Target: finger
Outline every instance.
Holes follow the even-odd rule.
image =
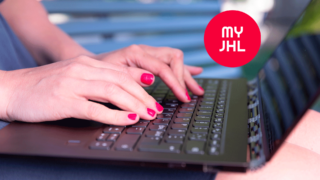
[[[144,45],[139,45],[143,50],[152,56],[158,59],[159,59],[169,65],[180,84],[184,89],[185,87],[184,76],[183,57],[183,53],[181,50],[167,47],[155,47]]]
[[[121,88],[114,84],[109,82],[93,80],[88,81],[86,80],[78,80],[77,85],[78,88],[75,91],[76,95],[86,98],[87,100],[91,100],[103,102],[107,101],[124,110],[137,113],[141,118],[146,120],[150,120],[154,119],[156,115],[156,111],[148,107],[142,102]],[[156,103],[153,104],[156,106]]]
[[[204,68],[193,66],[191,66],[185,65],[185,68],[189,71],[191,75],[197,75],[202,73],[203,69]]]
[[[155,76],[150,72],[139,68],[132,67],[128,67],[128,72],[135,81],[142,86],[145,87],[149,86],[153,84],[155,80]]]
[[[112,110],[100,104],[89,101],[79,100],[74,100],[72,105],[71,106],[72,108],[71,117],[82,119],[91,120],[99,122],[106,124],[115,125],[129,125],[137,123],[139,119],[139,115],[133,112],[114,110]]]
[[[130,54],[129,61],[134,61],[132,62],[127,62],[129,63],[133,63],[140,67],[149,71],[155,75],[160,77],[165,83],[173,92],[178,99],[183,102],[188,102],[191,100],[189,96],[186,92],[186,90],[179,82],[177,78],[172,71],[168,65],[161,61],[150,55],[144,51],[138,46],[132,46],[135,48],[128,49],[128,54]]]
[[[161,113],[163,109],[162,106],[157,103],[155,99],[151,96],[127,73],[120,72],[115,70],[102,68],[97,68],[89,66],[83,64],[75,63],[76,64],[72,65],[67,72],[69,76],[77,79],[88,80],[96,80],[108,82],[116,85],[125,91],[133,96],[145,105],[150,109],[156,110],[157,114]]]
[[[128,73],[132,76],[134,80],[142,86],[145,87],[149,86],[153,84],[155,79],[154,75],[148,71],[139,68],[131,67],[126,67],[110,63],[106,62],[99,61],[85,56],[80,58],[81,63],[85,64],[86,65],[98,68],[112,69],[113,70],[119,71],[124,73]]]
[[[203,95],[204,93],[204,91],[202,87],[194,80],[189,71],[185,68],[185,74],[184,72],[185,81],[187,86],[191,91],[193,94],[198,95]]]

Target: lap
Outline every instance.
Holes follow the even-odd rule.
[[[256,171],[249,171],[246,173],[234,173],[222,172],[218,174],[216,179],[230,180],[237,179],[235,180],[248,179],[314,179],[318,179],[320,176],[320,144],[318,140],[320,136],[320,113],[312,110],[309,110],[290,135],[282,146],[274,156],[265,166],[260,169]]]

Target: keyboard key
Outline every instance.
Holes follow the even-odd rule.
[[[225,103],[225,101],[218,101],[219,106],[220,105],[224,105]]]
[[[163,101],[164,98],[162,97],[154,97],[155,100],[159,101]]]
[[[175,112],[176,108],[164,108],[164,112],[166,110],[170,111]]]
[[[216,139],[217,140],[221,139],[220,138],[220,134],[219,134],[215,133],[217,134],[212,134],[211,137],[212,140]]]
[[[196,127],[209,127],[209,124],[211,123],[207,122],[197,122],[193,123],[193,126]]]
[[[212,112],[213,108],[214,107],[200,107],[199,110],[203,110],[210,111]]]
[[[166,99],[166,102],[176,103],[180,102],[176,99]]]
[[[98,141],[91,143],[92,144],[88,147],[91,149],[100,150],[109,150],[113,143],[111,142],[99,142]]]
[[[189,124],[191,118],[175,118],[174,123],[179,124]]]
[[[175,111],[176,110],[173,110],[169,109],[171,110],[166,109],[164,110],[163,110],[162,114],[169,114],[173,115]]]
[[[124,127],[114,127],[108,126],[110,127],[106,127],[103,131],[105,133],[110,133],[121,134],[121,133],[124,129]]]
[[[196,105],[186,104],[182,104],[181,107],[184,108],[194,108],[195,106]]]
[[[186,104],[194,106],[196,105],[196,102],[189,102],[187,103],[183,103]]]
[[[206,98],[211,97],[215,97],[217,95],[214,93],[206,93],[208,94],[204,94],[205,99]]]
[[[193,113],[194,109],[195,108],[180,108],[179,111],[179,113]]]
[[[166,131],[167,126],[165,125],[152,125],[148,128],[152,131]]]
[[[200,122],[210,122],[210,117],[198,116],[196,116],[195,119],[195,121]]]
[[[170,135],[174,135],[173,136],[175,135],[180,136],[185,136],[186,132],[186,130],[174,130],[172,129],[168,131],[169,136]]]
[[[215,128],[221,128],[222,127],[222,123],[214,123],[213,126]]]
[[[212,105],[213,107],[214,103],[213,101],[203,101],[205,102],[201,102],[200,106],[205,105]]]
[[[199,97],[196,95],[191,95],[192,100],[193,99],[197,99]]]
[[[107,141],[111,141],[115,142],[119,136],[119,134],[110,134],[110,135],[107,140]]]
[[[224,109],[224,105],[218,105],[217,108]]]
[[[149,123],[148,122],[144,122],[140,121],[139,122],[131,126],[134,127],[147,127]]]
[[[217,147],[221,146],[219,145],[220,141],[218,140],[213,140],[211,141],[210,141],[209,145],[212,146]]]
[[[140,143],[143,144],[151,144],[155,145],[159,144],[159,143],[161,140],[161,138],[157,137],[145,137],[141,139]]]
[[[216,147],[209,147],[208,154],[211,155],[218,155],[219,153],[218,148]]]
[[[216,118],[215,117],[214,122],[219,123],[223,122],[222,121],[222,118]]]
[[[196,141],[206,141],[207,137],[206,135],[200,134],[193,134],[189,135],[189,140]]]
[[[188,128],[188,124],[174,124],[170,127],[173,129],[178,129],[187,130]]]
[[[165,132],[159,131],[147,131],[146,133],[146,137],[157,137],[162,138],[164,133]]]
[[[189,141],[188,143],[187,141],[186,150],[185,148],[186,153],[191,154],[204,154],[204,150],[205,142],[197,141]]]
[[[212,113],[212,111],[210,110],[200,110],[199,108],[198,112],[205,113]]]
[[[215,112],[219,113],[223,113],[224,111],[224,109],[217,109],[217,111]]]
[[[214,105],[204,105],[200,104],[200,107],[203,108],[204,107],[213,108]]]
[[[179,105],[164,105],[163,108],[175,108]]]
[[[215,113],[215,117],[219,118],[223,118],[224,115],[221,113],[217,113],[216,115]]]
[[[159,119],[165,119],[172,118],[172,115],[174,114],[159,114],[159,116],[158,114],[156,118]]]
[[[170,121],[170,119],[157,119],[153,121],[153,124],[156,125],[168,125]]]
[[[99,141],[106,141],[108,136],[109,136],[109,134],[101,133],[99,136],[99,138],[98,136],[96,140]]]
[[[138,140],[140,136],[141,135],[129,134],[124,134],[122,135],[121,135],[117,142],[115,146],[115,149],[121,151],[132,151],[134,147],[134,146]]]
[[[191,118],[192,117],[192,113],[178,113],[177,116],[179,118]]]
[[[145,129],[146,128],[140,127],[131,127],[127,129],[126,133],[129,134],[138,134],[142,135]]]
[[[176,103],[166,102],[165,105],[173,105],[178,106],[178,103]]]
[[[164,143],[166,144],[154,145],[140,145],[139,150],[139,151],[154,152],[158,152],[175,153],[180,153],[181,145],[179,144],[168,144]]]
[[[211,117],[212,113],[209,113],[197,112],[197,116],[207,117]]]
[[[216,128],[212,130],[212,133],[217,133],[221,134],[221,130],[222,132],[221,128]]]
[[[200,101],[203,102],[212,102],[216,99],[213,97],[206,97],[208,98],[204,98]]]
[[[195,103],[196,104],[197,103],[197,99],[191,99],[190,103]]]
[[[208,132],[208,128],[206,127],[195,127],[191,129],[191,132],[194,134],[207,134]]]
[[[208,93],[216,93],[217,90],[215,89],[210,89],[205,91]]]
[[[175,143],[182,144],[184,141],[184,136],[175,136],[177,135],[174,136],[170,135],[165,138],[165,142],[170,143]]]

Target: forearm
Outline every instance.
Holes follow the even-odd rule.
[[[73,40],[66,34],[54,25],[48,20],[47,14],[41,3],[35,0],[5,0],[0,6],[0,11],[7,21],[13,30],[29,51],[35,59],[39,65],[47,64],[48,63],[61,60],[70,59],[80,55],[88,55],[92,56],[93,54],[86,50],[78,44]]]

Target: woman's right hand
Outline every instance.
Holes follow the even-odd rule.
[[[39,67],[12,71],[3,72],[2,80],[0,90],[0,119],[11,121],[17,120],[28,122],[35,122],[59,120],[72,117],[82,119],[93,120],[107,124],[120,125],[127,125],[136,123],[141,118],[147,120],[151,120],[161,113],[163,109],[161,105],[142,88],[141,85],[146,86],[143,82],[140,82],[142,74],[148,74],[149,86],[153,83],[154,77],[151,73],[145,70],[131,67],[124,67],[92,59],[85,56],[81,56],[74,59],[59,62]],[[103,102],[110,102],[125,111],[113,110],[102,105],[88,100]]]

